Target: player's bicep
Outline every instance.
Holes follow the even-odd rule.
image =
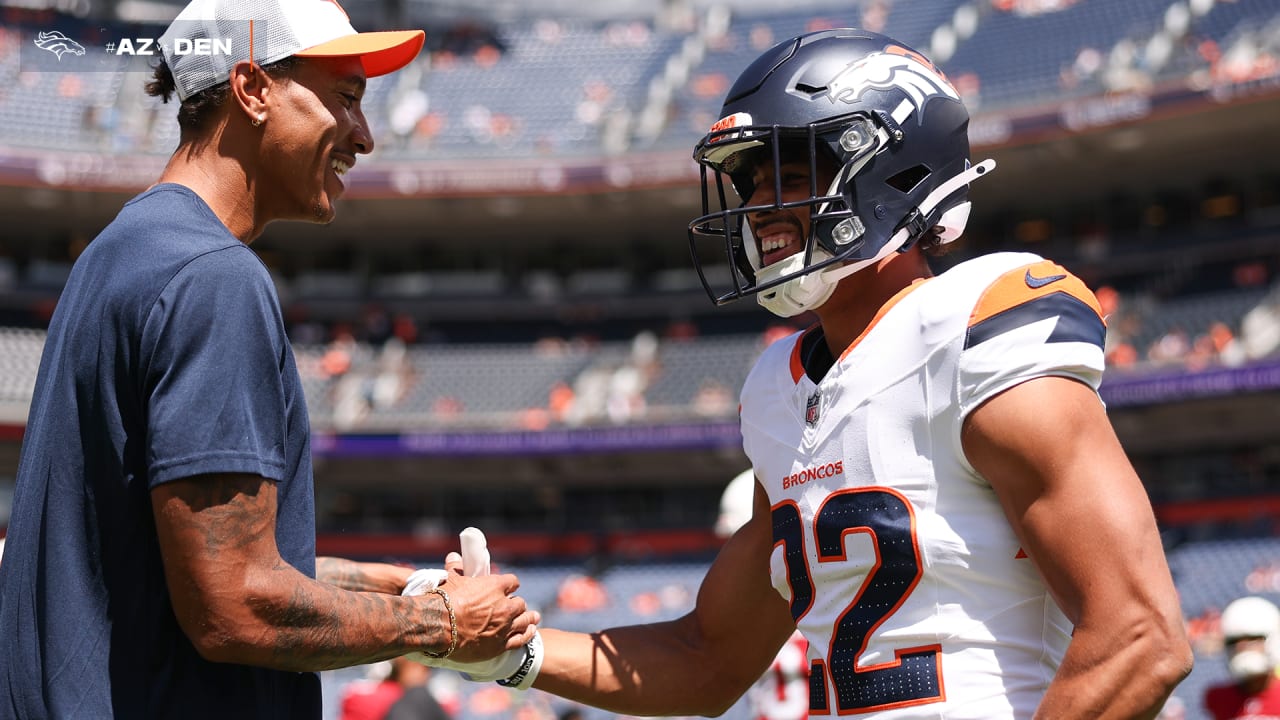
[[[788,605],[770,583],[769,560],[773,546],[770,509],[767,497],[757,484],[753,515],[724,545],[700,587],[695,613],[701,634],[714,650],[717,662],[723,662],[749,682],[758,677],[768,666],[778,650],[796,629]]]
[[[192,624],[235,613],[228,605],[238,603],[252,573],[278,563],[279,556],[275,541],[276,487],[275,482],[259,476],[243,474],[218,474],[186,478],[158,485],[151,492],[152,505],[165,573],[175,611],[185,630],[192,633]]]
[[[969,415],[964,424],[963,447],[970,464],[992,485],[1016,534],[1067,616],[1078,625],[1085,617],[1121,619],[1120,608],[1137,604],[1152,610],[1168,611],[1168,599],[1158,595],[1172,590],[1154,518],[1146,492],[1118,442],[1096,392],[1081,382],[1061,377],[1043,377],[1021,383],[989,399]]]

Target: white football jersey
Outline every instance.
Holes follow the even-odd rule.
[[[772,579],[810,643],[810,715],[876,713],[878,719],[932,718],[985,720],[1030,717],[1061,661],[1072,629],[1017,540],[990,485],[968,464],[961,446],[961,426],[967,414],[985,400],[1027,379],[1052,375],[1075,378],[1097,389],[1103,369],[1104,319],[1088,287],[1061,267],[1030,253],[997,253],[971,260],[901,291],[817,384],[806,375],[801,351],[812,328],[767,347],[743,387],[741,417],[744,447],[770,499],[775,543],[771,564]]]

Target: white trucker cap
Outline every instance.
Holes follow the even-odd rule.
[[[173,21],[160,40],[163,56],[174,78],[179,99],[184,101],[196,93],[227,81],[235,64],[247,60],[264,65],[292,56],[313,57],[360,56],[367,78],[384,75],[404,67],[417,56],[424,44],[425,33],[421,30],[371,32],[357,33],[337,0],[192,0]]]

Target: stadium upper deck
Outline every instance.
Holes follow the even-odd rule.
[[[411,71],[372,83],[364,105],[376,129],[395,138],[381,159],[516,158],[614,155],[629,151],[658,149],[682,151],[712,123],[724,90],[743,66],[768,46],[797,32],[843,25],[861,26],[891,35],[931,55],[948,74],[979,117],[1114,93],[1150,94],[1174,86],[1188,91],[1275,79],[1280,35],[1274,4],[1259,0],[1085,0],[1074,2],[951,0],[863,0],[852,3],[814,3],[784,12],[759,10],[747,3],[690,6],[683,12],[620,7],[621,18],[529,11],[519,16],[440,20],[452,6],[408,3],[404,22],[428,26],[431,51]],[[0,145],[121,154],[167,154],[176,143],[176,125],[167,121],[172,111],[140,95],[141,58],[120,55],[120,38],[159,36],[162,26],[9,9],[0,36],[0,74],[16,80],[0,98]],[[50,53],[32,44],[36,32],[58,30],[84,47],[84,55]],[[1062,119],[1070,126],[1105,120],[1107,114],[1144,114],[1142,102],[1085,111],[1085,116]],[[353,3],[352,15],[370,25],[389,25],[379,3]]]

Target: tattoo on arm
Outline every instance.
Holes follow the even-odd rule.
[[[371,591],[377,589],[358,563],[344,559],[328,557],[318,557],[316,563],[316,574],[317,580],[346,590],[365,591]]]
[[[318,557],[316,561],[317,579],[321,581],[347,590],[399,594],[412,570],[403,567],[382,563],[366,563],[331,557]]]
[[[171,484],[175,498],[186,505],[187,511],[201,520],[191,528],[199,531],[205,552],[212,554],[241,551],[258,541],[267,523],[274,528],[274,515],[266,518],[261,510],[264,480],[255,476],[237,476],[231,475],[212,480]]]
[[[423,646],[438,648],[447,647],[450,641],[448,622],[442,604],[415,604],[397,596],[364,592],[352,592],[324,583],[294,583],[293,592],[284,604],[260,610],[274,630],[275,636],[270,644],[274,648],[273,665],[288,667],[296,665],[314,669],[326,669],[371,662],[394,657]],[[368,643],[372,631],[368,620],[373,618],[390,618],[394,627],[394,644],[369,648]],[[282,562],[273,570],[293,574],[295,569]]]
[[[185,629],[208,652],[216,652],[220,660],[296,671],[329,669],[382,660],[422,649],[444,650],[450,643],[448,615],[437,597],[408,599],[387,591],[398,576],[383,566],[330,558],[317,559],[318,581],[305,576],[281,557],[275,543],[276,503],[274,483],[258,476],[218,475],[171,482],[154,491],[158,531],[165,554],[166,574],[175,608]],[[243,588],[243,593],[227,594],[227,587]]]

